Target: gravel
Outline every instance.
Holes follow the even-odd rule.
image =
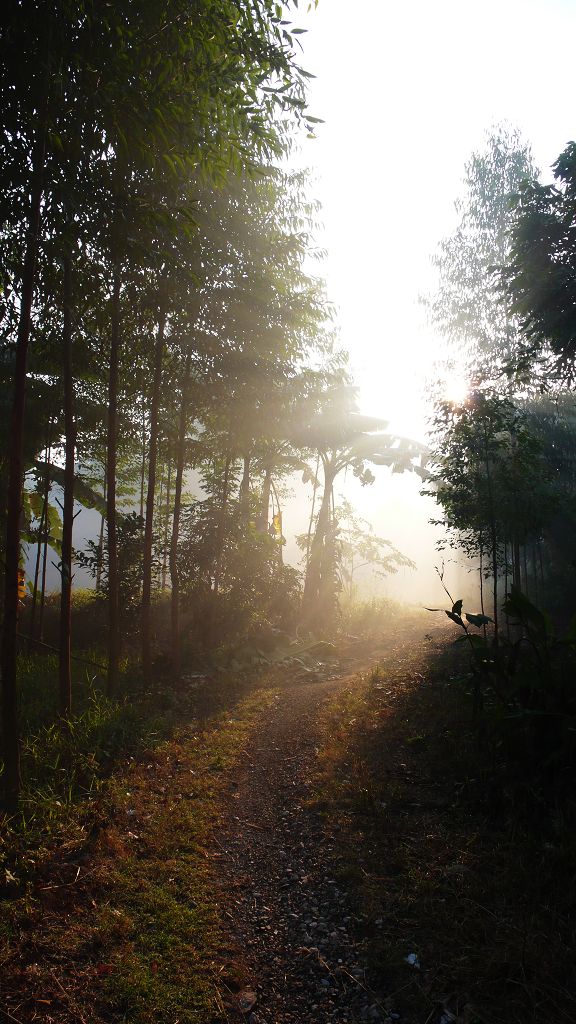
[[[372,991],[366,979],[365,942],[358,934],[359,921],[344,884],[337,878],[338,857],[334,842],[310,800],[319,741],[318,714],[322,704],[349,681],[343,678],[291,686],[280,695],[261,723],[251,741],[229,797],[216,838],[221,887],[220,904],[247,973],[246,986],[257,994],[257,1004],[249,1015],[233,1009],[229,1018],[255,1024],[348,1024],[368,1022],[392,1023],[393,1018],[384,1007],[383,996]],[[230,992],[221,993],[229,1004]]]

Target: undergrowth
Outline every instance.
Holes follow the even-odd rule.
[[[357,901],[360,935],[368,941],[371,968],[370,983],[407,1024],[454,1022],[461,1024],[566,1024],[576,1018],[574,979],[576,892],[574,877],[576,853],[570,805],[552,804],[543,820],[541,794],[534,791],[534,777],[526,778],[521,800],[517,772],[502,773],[499,753],[478,734],[467,693],[474,688],[465,657],[447,645],[445,634],[440,640],[415,638],[400,661],[382,662],[339,696],[327,714],[317,796],[339,841],[343,874]],[[526,813],[531,799],[539,814]]]
[[[87,697],[85,708],[65,727],[46,725],[27,738],[23,761],[26,783],[22,812],[2,832],[6,896],[0,915],[0,954],[3,1000],[8,1012],[19,1021],[44,1018],[57,1023],[106,1021],[151,1024],[161,1021],[199,1024],[224,1019],[216,965],[224,939],[213,895],[211,840],[218,798],[258,716],[275,692],[261,687],[246,697],[247,683],[228,678],[226,686],[206,683],[162,714],[152,699],[147,705],[108,701],[97,691]]]

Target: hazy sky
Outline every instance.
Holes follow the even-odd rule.
[[[310,110],[326,122],[318,128],[318,139],[304,143],[301,159],[317,176],[315,191],[323,206],[324,233],[322,240],[329,253],[325,269],[331,296],[338,304],[343,343],[351,352],[367,410],[391,416],[398,429],[413,431],[420,426],[416,391],[435,354],[417,297],[432,286],[431,253],[454,225],[454,201],[460,191],[464,165],[473,150],[482,146],[486,130],[501,120],[517,126],[532,146],[537,165],[547,170],[567,141],[576,136],[574,57],[576,42],[576,3],[557,0],[486,0],[481,4],[464,0],[419,0],[395,4],[379,0],[319,0],[318,9],[293,20],[309,30],[302,39],[304,67],[317,76],[310,87]]]
[[[417,298],[434,286],[430,258],[438,243],[455,225],[454,202],[460,192],[465,163],[493,124],[504,121],[522,131],[544,176],[567,141],[576,137],[574,58],[576,46],[576,3],[557,0],[419,0],[395,4],[379,0],[320,0],[316,11],[294,16],[294,24],[309,29],[302,39],[304,67],[317,76],[310,88],[310,111],[326,121],[318,127],[317,140],[305,142],[298,161],[314,170],[316,194],[323,206],[324,232],[319,241],[329,250],[324,270],[331,298],[338,304],[342,343],[350,351],[364,411],[388,418],[395,429],[422,439],[426,412],[421,393],[439,348]],[[391,478],[382,470],[375,485],[361,493],[363,513],[425,569],[434,566],[433,534],[425,526],[434,508],[418,496],[418,479]],[[413,580],[412,594],[420,593],[421,582]]]

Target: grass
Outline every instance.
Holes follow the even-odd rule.
[[[575,842],[570,820],[556,808],[545,823],[538,823],[515,804],[516,780],[509,790],[495,770],[491,755],[479,742],[471,723],[465,673],[441,633],[431,639],[415,638],[405,645],[402,661],[382,662],[342,693],[327,712],[317,796],[339,841],[347,883],[354,892],[362,935],[368,939],[371,981],[406,1024],[437,1024],[443,1013],[463,1024],[565,1024],[576,1019]],[[418,957],[419,968],[405,961],[412,952]]]
[[[2,834],[6,884],[0,918],[0,957],[4,1011],[21,1024],[37,1019],[64,1024],[103,1021],[136,1024],[206,1024],[224,1019],[218,969],[227,941],[213,900],[215,851],[211,848],[218,798],[257,718],[272,699],[275,689],[252,682],[230,679],[191,694],[161,714],[153,701],[137,709],[129,702],[110,702],[93,692],[68,731],[46,725],[28,737],[24,759],[27,781],[22,815],[6,824]]]

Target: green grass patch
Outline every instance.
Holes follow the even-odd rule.
[[[224,1019],[219,994],[218,969],[227,941],[213,900],[216,853],[212,846],[219,800],[258,717],[271,701],[276,690],[263,687],[209,714],[205,701],[202,716],[173,726],[168,739],[140,732],[136,753],[116,765],[87,796],[64,802],[55,814],[53,799],[37,800],[33,819],[19,825],[19,861],[26,878],[10,882],[0,921],[4,988],[8,1011],[21,1020],[46,1018],[58,1022],[129,1022],[133,1024],[201,1024]],[[92,729],[84,722],[82,735],[93,741]],[[13,863],[15,826],[7,852]],[[99,729],[107,717],[99,712]],[[46,829],[54,812],[54,827]],[[45,828],[42,844],[37,840]]]

